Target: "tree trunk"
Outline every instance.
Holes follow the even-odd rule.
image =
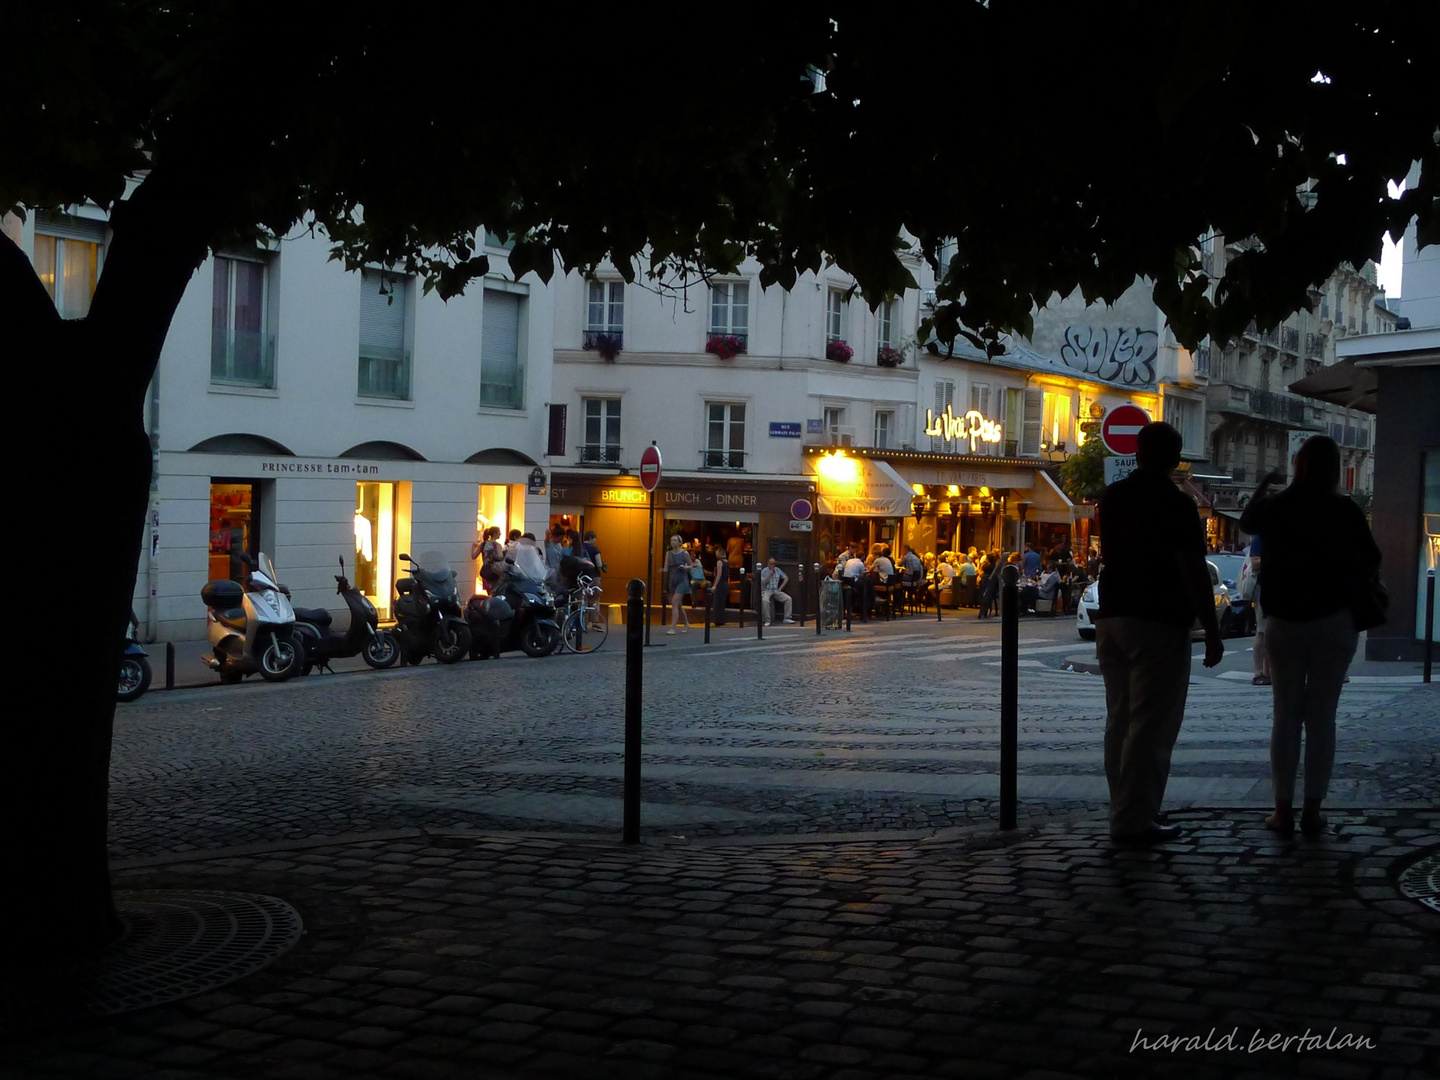
[[[16,748],[9,763],[26,782],[23,802],[16,784],[7,785],[8,819],[19,842],[10,901],[16,911],[17,953],[32,961],[92,950],[111,941],[122,931],[111,894],[107,849],[109,764],[120,658],[145,531],[153,453],[144,426],[144,401],[170,322],[190,277],[205,256],[216,213],[196,204],[200,196],[215,193],[195,171],[177,169],[167,178],[154,173],[112,215],[113,240],[87,319],[61,320],[26,256],[0,233],[0,290],[7,329],[16,345],[10,370],[19,391],[14,397],[19,431],[30,430],[12,522],[34,521],[34,528],[18,530],[15,600],[12,669],[29,672],[23,688],[11,687],[18,714],[7,727]]]

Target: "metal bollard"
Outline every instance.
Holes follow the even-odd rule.
[[[1436,590],[1436,572],[1434,568],[1427,570],[1427,592],[1425,624],[1426,628],[1425,645],[1425,655],[1423,671],[1423,683],[1431,683],[1433,646],[1433,633]]]
[[[165,690],[173,690],[175,687],[175,647],[173,643],[167,641],[166,646],[166,651]]]
[[[639,843],[640,793],[641,708],[642,702],[644,637],[642,623],[645,612],[645,583],[639,579],[631,579],[627,588],[625,707],[623,797],[623,842],[629,844]]]
[[[765,619],[763,600],[761,593],[761,574],[758,570],[754,576],[753,592],[756,609],[756,632],[757,640],[763,640],[763,630]]]
[[[936,593],[937,622],[943,622],[941,596],[941,581],[938,575],[935,583]],[[952,591],[955,587],[952,583]]]
[[[1018,734],[1018,588],[1019,568],[1010,563],[1002,569],[1001,656],[1001,742],[1000,765],[1000,826],[1004,831],[1016,828],[1017,810]]]
[[[703,644],[709,644],[711,640],[711,621],[713,602],[713,593],[707,592],[706,601],[704,605],[704,631]]]
[[[808,605],[808,593],[804,586],[804,565],[801,561],[797,566],[797,578],[799,587],[796,591],[794,606],[799,609],[799,625],[803,630],[806,620],[806,605]]]
[[[738,603],[739,615],[739,628],[743,630],[743,624],[745,609],[745,569],[742,567],[737,571],[739,580],[739,599]]]
[[[852,630],[851,620],[855,594],[855,589],[854,585],[848,586],[842,585],[843,596],[842,597],[845,609],[845,628],[848,633]]]
[[[823,596],[822,589],[823,583],[820,573],[820,565],[817,561],[813,566],[815,585],[816,608],[815,619],[815,626],[816,636],[821,636],[823,631]]]

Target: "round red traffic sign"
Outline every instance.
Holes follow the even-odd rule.
[[[1149,415],[1142,409],[1133,405],[1122,405],[1109,410],[1102,423],[1101,430],[1102,443],[1116,456],[1128,457],[1135,454],[1137,438],[1140,429],[1151,422]]]
[[[643,450],[640,462],[640,478],[642,486],[648,491],[653,491],[658,487],[661,476],[661,456],[657,446],[652,444]]]
[[[809,500],[803,499],[798,499],[792,502],[791,511],[792,519],[799,520],[806,520],[810,518],[813,512],[813,507]]]

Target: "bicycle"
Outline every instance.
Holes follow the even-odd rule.
[[[608,619],[606,607],[597,602],[596,597],[604,590],[587,575],[582,575],[575,586],[567,595],[561,618],[563,648],[575,653],[587,653],[595,651],[602,647],[608,635]]]

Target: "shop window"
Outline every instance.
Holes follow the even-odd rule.
[[[228,580],[244,581],[249,570],[256,564],[259,548],[259,531],[257,485],[249,481],[214,479],[210,486],[209,559],[208,571],[210,580]]]
[[[73,319],[85,317],[88,313],[101,266],[105,226],[101,223],[61,215],[43,214],[37,220],[33,261],[36,271],[62,318]]]
[[[211,379],[212,383],[265,388],[273,387],[273,341],[267,333],[268,264],[257,259],[217,255],[213,261]]]
[[[702,468],[739,469],[744,467],[746,405],[738,403],[706,402],[706,442],[702,454]]]
[[[411,396],[411,357],[407,347],[407,312],[410,305],[410,278],[385,272],[367,270],[362,272],[362,292],[360,316],[358,390],[360,396],[409,400]]]
[[[521,410],[524,406],[524,366],[521,355],[523,296],[498,289],[485,289],[484,293],[481,362],[481,406]]]
[[[370,483],[357,483],[357,495],[354,521],[355,567],[354,584],[376,607],[382,620],[390,619],[397,551],[397,521],[399,508],[396,483],[380,482]]]
[[[580,463],[619,463],[621,454],[620,430],[621,414],[621,401],[617,399],[598,399],[588,398],[583,400],[584,412],[584,441],[580,447]]]
[[[483,540],[485,532],[493,527],[499,529],[502,542],[506,539],[511,528],[510,519],[511,503],[509,486],[501,484],[479,485],[476,521],[476,541]],[[473,586],[476,593],[484,592],[483,584],[478,576],[479,562],[474,565],[475,576]]]

